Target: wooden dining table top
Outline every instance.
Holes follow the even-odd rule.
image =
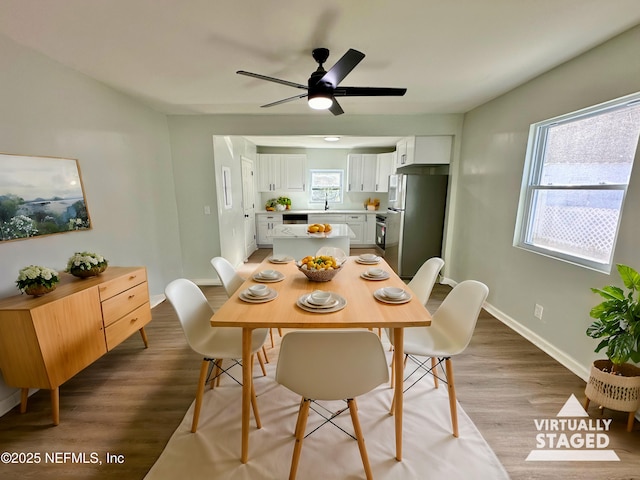
[[[393,271],[382,257],[378,265],[368,265],[357,263],[357,256],[349,256],[338,272],[329,282],[311,282],[297,267],[295,260],[284,264],[271,263],[268,258],[263,261],[221,308],[216,311],[211,320],[212,327],[222,327],[265,328],[270,327],[293,328],[397,328],[417,326],[429,326],[431,317],[425,306],[420,303],[415,294]],[[315,290],[324,290],[338,294],[346,300],[346,306],[341,310],[329,313],[317,313],[304,310],[296,304],[298,298]],[[243,301],[239,294],[252,285],[262,283],[253,279],[253,274],[268,269],[280,272],[285,276],[282,281],[265,283],[268,287],[276,291],[278,295],[273,300],[263,303],[251,303]],[[413,295],[409,302],[401,304],[390,304],[381,302],[374,297],[374,292],[383,287],[401,287]],[[389,278],[384,280],[367,280],[360,276],[373,266],[380,268],[389,273]]]

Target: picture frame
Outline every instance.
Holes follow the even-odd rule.
[[[23,155],[0,153],[0,243],[60,233],[87,230],[92,228],[78,161],[76,159],[53,157]]]

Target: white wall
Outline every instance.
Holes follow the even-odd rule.
[[[380,136],[429,135],[454,135],[454,162],[458,153],[462,114],[399,116],[351,116],[347,114],[339,117],[321,114],[317,116],[276,115],[173,115],[168,117],[169,124],[180,229],[184,275],[189,278],[216,281],[210,262],[211,257],[221,254],[220,231],[217,218],[213,215],[207,216],[203,214],[204,205],[211,205],[213,210],[218,210],[214,186],[216,165],[212,138],[216,136],[271,135],[330,135]]]
[[[38,264],[64,270],[67,260],[77,250],[99,251],[114,265],[145,265],[148,269],[151,294],[161,293],[168,281],[180,275],[181,265],[176,206],[166,117],[86,77],[0,36],[0,152],[8,153],[78,158],[93,227],[90,231],[68,233],[0,243],[0,298],[19,293],[14,283],[20,268],[30,264]],[[15,400],[15,390],[0,384],[0,413]]]
[[[597,343],[584,334],[591,321],[588,311],[600,300],[589,289],[612,283],[621,284],[615,270],[611,276],[528,252],[512,246],[529,126],[536,122],[635,92],[640,91],[640,63],[637,58],[640,41],[640,26],[620,36],[465,115],[458,175],[455,215],[449,276],[457,281],[472,278],[485,282],[490,288],[489,302],[504,319],[585,378],[592,359],[604,357],[593,352]],[[640,268],[640,225],[638,213],[640,209],[640,160],[637,156],[624,209],[614,261]],[[533,314],[535,303],[544,306],[543,321],[537,320]]]

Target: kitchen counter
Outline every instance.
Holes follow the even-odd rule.
[[[350,249],[350,243],[351,239],[356,237],[352,230],[345,224],[336,224],[332,225],[332,231],[328,233],[307,233],[308,225],[300,224],[295,224],[291,225],[276,225],[269,235],[273,240],[273,255],[288,255],[298,260],[308,255],[315,255],[320,248],[327,246],[341,248],[348,256]]]
[[[384,209],[374,210],[367,210],[363,208],[359,209],[331,209],[327,210],[319,209],[294,209],[279,211],[275,211],[257,210],[255,214],[374,214],[383,210]],[[384,210],[386,211],[386,207]]]

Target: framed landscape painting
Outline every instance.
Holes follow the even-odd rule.
[[[91,224],[77,160],[73,159],[4,154],[0,154],[0,242],[66,232],[91,229]]]

